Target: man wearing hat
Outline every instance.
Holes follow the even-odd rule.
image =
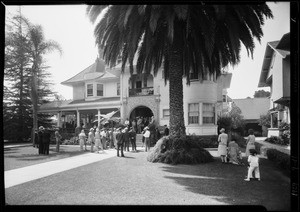
[[[119,150],[121,150],[121,157],[124,157],[123,149],[124,139],[124,135],[122,131],[122,128],[121,127],[117,129],[116,139],[117,141],[117,155],[119,158]]]
[[[56,128],[56,130],[54,134],[55,134],[56,144],[56,152],[59,152],[60,142],[60,141],[62,137],[59,133],[59,128]]]
[[[150,132],[148,127],[145,127],[144,129],[145,131],[143,135],[143,136],[145,139],[145,150],[146,152],[150,150]]]
[[[221,134],[218,137],[218,141],[219,143],[218,148],[218,152],[220,156],[222,163],[226,163],[227,148],[228,136],[225,132],[225,130],[223,127],[220,131]]]

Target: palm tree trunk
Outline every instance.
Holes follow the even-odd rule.
[[[37,79],[37,72],[33,67],[32,80],[32,84],[31,93],[33,109],[33,124],[32,139],[34,145],[36,141],[35,142],[34,130],[37,130],[38,126],[37,111]]]
[[[181,58],[180,49],[175,46],[171,49],[170,60],[170,67],[169,82],[170,116],[170,135],[175,137],[179,137],[183,135],[186,135],[185,128],[184,120],[183,105],[183,94],[182,71],[182,62]]]

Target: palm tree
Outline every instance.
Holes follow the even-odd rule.
[[[43,71],[44,67],[43,66],[43,56],[48,53],[52,52],[56,50],[61,54],[62,50],[60,46],[57,42],[50,40],[45,40],[44,33],[41,25],[37,25],[31,24],[28,20],[24,18],[24,22],[26,23],[27,29],[27,36],[28,42],[26,46],[27,51],[32,64],[31,71],[32,72],[31,79],[31,95],[33,107],[33,129],[32,134],[38,127],[38,117],[37,115],[39,95],[38,94],[38,78],[39,74]],[[32,136],[33,143],[35,143],[34,138],[33,133]]]
[[[154,71],[155,76],[163,63],[164,80],[169,82],[170,108],[170,135],[175,136],[185,135],[185,129],[183,111],[183,87],[182,78],[186,77],[188,85],[190,72],[196,73],[202,77],[208,73],[219,76],[222,68],[229,64],[234,65],[239,64],[241,43],[246,47],[249,57],[249,53],[253,58],[254,38],[259,39],[263,36],[262,27],[265,18],[273,18],[272,12],[265,2],[251,5],[208,5],[204,4],[198,5],[91,5],[87,7],[87,14],[93,24],[104,9],[106,9],[101,20],[95,26],[94,33],[98,47],[103,49],[103,58],[108,65],[115,66],[118,56],[122,55],[122,73],[128,60],[131,74],[133,73],[133,59],[136,53],[138,55],[136,67],[137,73]]]

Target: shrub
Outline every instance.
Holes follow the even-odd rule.
[[[278,167],[286,171],[290,171],[290,156],[275,149],[268,149],[267,152],[267,156],[269,160],[275,162]]]
[[[170,164],[196,164],[210,162],[214,160],[210,153],[202,147],[199,141],[194,139],[190,136],[182,136],[184,137],[176,138],[164,137],[159,140],[154,147],[150,152],[147,158],[148,161],[153,162],[160,162]]]
[[[287,145],[289,144],[289,140],[283,139],[277,136],[272,136],[270,137],[265,139],[265,141],[273,144],[282,145]]]

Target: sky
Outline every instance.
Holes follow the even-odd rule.
[[[62,56],[58,53],[54,52],[46,56],[47,63],[50,67],[48,70],[52,75],[51,81],[54,83],[53,90],[67,99],[72,99],[73,92],[71,87],[61,85],[60,83],[74,76],[92,64],[97,57],[97,49],[95,45],[95,40],[93,30],[93,26],[85,14],[86,5],[33,5],[20,6],[22,14],[34,24],[40,24],[43,28],[46,40],[53,40],[59,43],[63,51]],[[236,67],[229,67],[229,70],[232,74],[231,84],[227,94],[233,99],[252,97],[257,90],[263,89],[269,92],[269,88],[257,88],[267,42],[280,40],[282,36],[290,31],[290,6],[289,2],[267,2],[273,13],[274,19],[266,19],[263,29],[264,36],[262,38],[260,44],[256,39],[253,59],[247,56],[246,48],[242,47],[241,54],[241,61]],[[6,14],[17,14],[19,6],[9,5],[5,7]]]

